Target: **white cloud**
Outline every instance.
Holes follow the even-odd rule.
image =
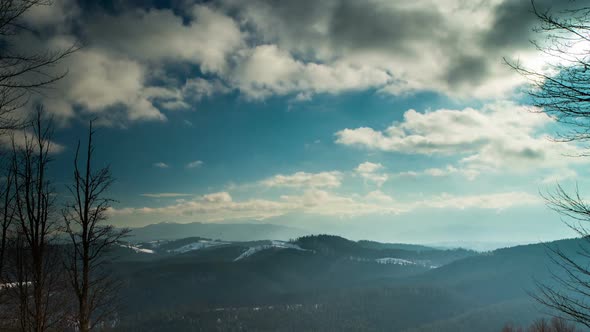
[[[310,93],[338,93],[343,91],[358,90],[381,86],[389,82],[392,78],[387,71],[377,68],[370,67],[359,64],[352,65],[346,63],[336,62],[329,65],[311,62],[307,63],[293,58],[288,52],[281,50],[275,45],[258,45],[257,47],[242,53],[243,60],[239,63],[235,71],[229,80],[234,80],[233,84],[239,88],[241,92],[254,99],[261,99],[273,95],[285,95],[303,91],[303,94],[299,93],[296,100],[310,99]]]
[[[5,132],[0,135],[0,145],[7,150],[11,150],[14,145],[18,149],[25,149],[26,146],[33,146],[34,149],[38,151],[39,147],[34,141],[34,134],[29,131],[31,130],[15,130],[11,131]],[[54,141],[47,141],[44,143],[49,145],[49,150],[48,150],[50,154],[59,154],[65,150],[65,146]]]
[[[84,35],[85,48],[63,64],[70,68],[70,74],[60,85],[61,94],[47,98],[52,110],[67,120],[73,117],[76,109],[103,117],[104,124],[122,124],[133,121],[165,121],[165,111],[192,109],[202,98],[238,91],[248,99],[262,99],[276,95],[289,95],[292,102],[308,101],[317,93],[337,94],[349,91],[372,89],[383,94],[406,94],[421,91],[434,91],[457,98],[490,98],[505,97],[525,80],[501,63],[501,56],[516,56],[528,63],[543,64],[528,43],[531,20],[527,6],[515,6],[524,19],[508,23],[517,25],[512,33],[501,33],[510,24],[503,24],[501,14],[509,2],[499,0],[476,6],[461,0],[438,1],[420,0],[411,3],[374,1],[362,4],[353,1],[329,0],[318,2],[274,3],[264,0],[243,1],[219,0],[204,4],[185,4],[176,10],[156,8],[147,9],[130,6],[115,15],[105,12],[85,13],[72,0],[58,0],[54,6],[42,6],[32,11],[30,19],[52,27],[53,39],[73,40],[74,35]],[[180,74],[169,67],[182,68],[187,65],[197,66],[200,69]],[[379,133],[365,128],[365,139],[379,139]],[[466,30],[463,25],[464,21],[475,22]]]
[[[260,182],[263,186],[270,187],[280,187],[303,188],[303,187],[310,188],[335,188],[341,185],[342,174],[337,171],[332,171],[330,172],[311,173],[303,172],[299,172],[289,175],[276,175]]]
[[[536,195],[520,192],[507,192],[505,193],[499,193],[463,196],[457,196],[444,193],[428,199],[416,203],[419,207],[455,209],[461,209],[476,208],[500,210],[516,206],[528,205],[532,205],[541,203],[541,199]]]
[[[203,5],[194,5],[187,12],[189,21],[167,9],[134,10],[115,15],[100,13],[86,18],[79,28],[85,36],[85,47],[62,61],[56,69],[60,73],[67,69],[69,74],[57,83],[55,88],[42,96],[43,104],[64,123],[81,114],[88,114],[100,124],[124,126],[132,121],[166,121],[164,110],[190,109],[195,102],[218,93],[226,93],[231,90],[218,79],[207,80],[190,75],[179,84],[175,75],[171,79],[165,65],[187,62],[198,65],[202,72],[220,75],[227,70],[227,58],[243,45],[243,35],[236,23],[229,16]],[[71,46],[75,39],[67,33],[66,24],[59,20],[50,19],[55,13],[67,11],[68,15],[76,16],[79,11],[67,9],[64,1],[57,1],[56,6],[43,6],[30,14],[55,26],[58,33],[46,41],[26,42],[38,48],[41,43],[51,49],[61,49]],[[165,81],[165,87],[151,85],[151,81]]]
[[[565,143],[560,144],[550,141],[547,136],[541,133],[553,120],[544,113],[532,112],[530,108],[504,102],[487,105],[480,110],[469,108],[458,110],[442,109],[421,113],[411,109],[404,113],[403,121],[393,124],[384,130],[363,127],[338,131],[335,135],[337,144],[360,147],[366,149],[411,154],[459,156],[462,170],[474,176],[480,171],[503,169],[507,170],[524,171],[534,168],[553,168],[583,161],[578,158],[564,158],[564,154],[577,155],[582,151],[573,144]],[[456,171],[453,169],[444,170],[429,170],[430,175],[439,175]]]
[[[196,161],[189,162],[185,167],[190,169],[191,168],[197,168],[203,165],[204,163],[204,162],[200,160],[196,160]]]
[[[171,167],[167,164],[163,162],[157,162],[152,165],[157,168],[162,168],[162,169]]]
[[[74,115],[74,106],[82,107],[83,112],[97,116],[99,121],[104,124],[114,125],[129,121],[146,120],[166,120],[165,116],[150,101],[150,91],[145,88],[146,71],[143,65],[136,61],[123,57],[117,57],[97,49],[87,48],[79,51],[67,58],[64,64],[68,66],[69,74],[63,79],[58,81],[55,93],[45,97],[44,101],[49,111],[57,115],[63,120],[71,119]],[[59,43],[67,44],[67,40]]]
[[[355,195],[347,196],[316,189],[306,190],[302,195],[295,195],[291,196],[285,195],[281,197],[282,200],[296,206],[298,212],[315,215],[328,216],[347,217],[371,214],[396,214],[408,211],[406,207],[398,204],[392,204],[384,198],[387,195],[381,195],[376,201],[376,194],[371,194],[367,196],[361,196]]]
[[[170,198],[185,197],[192,196],[191,194],[175,193],[146,193],[140,195],[144,197],[155,198]]]
[[[365,179],[365,181],[370,181],[375,183],[380,188],[388,179],[388,175],[384,173],[377,172],[385,168],[379,163],[365,162],[360,164],[355,168],[355,172]]]
[[[366,162],[359,164],[355,170],[356,172],[361,173],[373,173],[384,168],[382,164],[378,163]]]
[[[548,175],[543,178],[539,181],[543,184],[550,184],[554,185],[565,180],[574,179],[578,176],[577,172],[571,169],[566,168],[564,169],[560,169],[551,174]]]
[[[370,192],[366,195],[366,199],[369,201],[374,201],[382,203],[391,203],[395,201],[392,197],[379,190],[375,190],[375,191]]]
[[[418,201],[406,202],[398,201],[391,196],[380,191],[374,191],[363,196],[354,194],[348,196],[317,189],[309,189],[299,195],[284,195],[277,199],[257,199],[253,198],[236,202],[228,192],[221,192],[204,195],[191,200],[183,200],[171,205],[155,208],[150,207],[111,209],[110,213],[113,218],[126,220],[130,217],[135,217],[145,221],[147,216],[152,220],[173,218],[180,221],[204,221],[209,222],[229,220],[249,219],[262,220],[294,213],[299,213],[322,216],[349,217],[376,214],[398,214],[425,209],[483,209],[502,210],[512,207],[539,204],[540,200],[536,195],[520,192],[511,192],[464,196],[456,196],[448,194],[443,194],[425,198]]]
[[[424,176],[439,177],[444,177],[456,174],[460,174],[470,181],[475,180],[480,173],[480,171],[476,169],[464,168],[458,168],[452,165],[448,165],[441,168],[430,168],[420,171],[406,171],[395,174],[395,176],[401,177],[405,177],[409,176],[414,177]]]
[[[202,200],[208,202],[213,203],[225,203],[232,202],[232,198],[230,194],[227,192],[217,192],[219,193],[215,193],[204,195]]]
[[[145,207],[141,208],[110,209],[110,214],[115,218],[122,217],[127,218],[131,216],[137,216],[143,219],[147,216],[164,219],[173,218],[177,220],[192,221],[206,221],[210,222],[227,220],[250,219],[261,220],[276,216],[282,215],[295,208],[291,204],[286,202],[255,199],[236,202],[232,198],[230,194],[226,192],[219,192],[206,195],[197,198],[193,200],[182,201],[175,204],[158,208]]]
[[[224,94],[228,93],[232,90],[219,80],[215,79],[207,80],[200,78],[194,78],[186,81],[182,87],[178,88],[167,86],[150,87],[145,90],[150,100],[156,102],[158,106],[164,109],[172,111],[181,110],[188,110],[192,108],[195,103],[203,99],[219,94]]]
[[[459,98],[493,98],[504,97],[524,82],[523,78],[502,63],[502,56],[515,56],[530,63],[540,56],[528,42],[533,21],[528,4],[517,6],[511,11],[521,16],[520,22],[503,22],[503,0],[474,5],[460,0],[443,1],[425,0],[402,2],[369,1],[361,4],[353,1],[329,0],[320,2],[306,1],[279,4],[265,0],[244,1],[221,0],[233,12],[260,43],[250,49],[239,65],[240,89],[249,96],[259,98],[272,94],[285,94],[291,91],[302,93],[335,93],[358,89],[378,88],[381,93],[398,95],[424,91],[433,91]],[[463,22],[472,22],[469,29],[464,28]],[[257,78],[253,74],[261,72],[261,76]]]

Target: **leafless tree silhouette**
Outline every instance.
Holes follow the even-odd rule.
[[[554,317],[550,320],[542,318],[535,321],[526,329],[521,327],[515,327],[510,324],[504,326],[501,331],[504,332],[574,332],[578,331],[574,325],[567,321],[558,317]]]
[[[505,61],[513,68],[532,83],[528,93],[538,110],[551,116],[563,125],[564,131],[560,132],[557,140],[579,144],[587,144],[590,138],[590,7],[582,7],[556,12],[549,9],[541,9],[532,1],[532,10],[539,22],[536,30],[544,39],[532,42],[536,47],[548,60],[544,69],[540,70],[529,69],[524,63]],[[590,267],[587,262],[590,257],[590,243],[583,243],[576,252],[566,251],[548,245],[549,256],[557,268],[552,270],[553,282],[538,282],[538,292],[532,296],[541,303],[570,319],[590,328]],[[584,225],[590,221],[590,207],[580,194],[577,187],[574,193],[569,193],[559,184],[555,190],[543,195],[549,207],[561,214],[566,225],[578,233],[585,242],[590,240],[590,234]],[[582,153],[578,156],[588,156],[588,153]]]
[[[540,22],[535,31],[546,38],[532,42],[540,53],[550,60],[545,63],[546,68],[542,70],[532,70],[519,61],[506,61],[508,65],[527,78],[531,84],[531,88],[527,91],[533,102],[540,110],[552,116],[558,121],[569,126],[567,131],[559,133],[562,140],[584,142],[590,140],[590,75],[590,6],[553,13],[550,9],[540,10],[532,0],[532,10]]]
[[[22,124],[20,115],[15,112],[28,103],[32,93],[38,93],[66,75],[67,71],[54,68],[60,61],[78,49],[78,45],[72,45],[64,49],[54,50],[43,49],[39,50],[23,49],[16,44],[23,34],[32,32],[23,19],[30,10],[36,7],[52,5],[50,0],[0,0],[0,130],[13,129]]]
[[[78,49],[78,45],[72,45],[64,49],[51,49],[40,47],[33,49],[20,45],[24,35],[38,33],[27,25],[26,17],[30,11],[38,7],[52,5],[51,0],[0,0],[0,135],[6,135],[13,131],[29,125],[26,119],[29,117],[21,112],[34,94],[38,94],[66,75],[67,71],[56,67],[58,63]],[[15,201],[14,182],[16,177],[13,166],[8,164],[0,197],[0,282],[3,278],[6,260],[6,251],[13,234],[15,211],[14,207]],[[11,160],[2,154],[3,163],[11,164]]]
[[[93,139],[94,133],[91,120],[89,127],[88,142],[86,150],[85,163],[81,169],[79,164],[80,150],[80,142],[78,145],[74,162],[73,183],[68,190],[74,199],[66,206],[62,212],[66,227],[66,231],[71,241],[71,248],[67,256],[66,264],[70,282],[76,295],[78,307],[75,315],[78,327],[83,332],[89,331],[94,327],[99,326],[111,317],[115,309],[115,296],[119,285],[116,279],[112,278],[104,266],[108,259],[107,251],[129,232],[125,229],[116,229],[111,225],[106,224],[107,212],[112,200],[104,196],[114,180],[108,166],[94,171],[92,167],[94,150]]]
[[[0,199],[2,203],[0,214],[0,283],[2,280],[6,249],[8,245],[9,238],[11,237],[10,231],[15,217],[14,200],[15,198],[13,185],[14,177],[13,169],[9,163],[6,168],[6,174],[4,177],[4,181],[2,189],[0,193]]]
[[[15,308],[19,329],[23,331],[46,331],[52,328],[59,328],[64,321],[65,309],[65,286],[60,261],[60,248],[54,241],[60,226],[60,219],[55,208],[56,195],[47,174],[49,164],[51,160],[52,143],[51,139],[53,131],[51,121],[45,120],[42,106],[38,106],[34,122],[23,129],[24,141],[20,146],[13,140],[12,179],[14,206],[10,201],[8,206],[13,206],[14,211],[9,211],[7,215],[14,219],[12,242],[9,263],[6,268],[5,275],[10,285],[7,290],[12,293],[12,304]]]

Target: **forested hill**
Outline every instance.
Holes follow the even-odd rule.
[[[446,250],[419,246],[348,240],[338,236],[319,235],[301,237],[291,241],[266,240],[233,242],[195,237],[170,241],[166,240],[131,243],[119,248],[118,256],[123,260],[116,267],[126,283],[124,296],[128,310],[122,313],[120,331],[139,331],[156,324],[159,330],[169,331],[186,330],[198,326],[205,329],[244,329],[256,331],[303,330],[313,327],[321,330],[432,331],[473,331],[474,326],[480,331],[498,331],[507,321],[523,325],[547,313],[540,311],[527,293],[535,290],[534,280],[549,280],[550,261],[547,256],[547,244],[536,244],[503,249],[482,253],[462,249]],[[581,240],[562,240],[550,244],[573,254]]]

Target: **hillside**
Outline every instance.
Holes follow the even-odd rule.
[[[535,291],[534,280],[549,280],[550,261],[546,254],[546,244],[520,246],[481,253],[461,249],[447,250],[415,246],[362,241],[357,242],[330,235],[302,236],[290,242],[271,240],[236,242],[195,237],[169,241],[164,240],[127,244],[120,248],[123,261],[115,267],[126,282],[124,297],[129,300],[126,307],[135,308],[124,313],[123,328],[145,327],[157,320],[164,330],[190,326],[214,326],[220,319],[227,330],[246,325],[249,330],[280,330],[279,326],[291,326],[291,330],[308,326],[324,326],[326,330],[385,330],[395,326],[397,330],[420,331],[466,331],[477,325],[480,331],[497,331],[506,321],[524,325],[546,313],[541,312],[526,292]],[[582,242],[578,240],[564,240],[549,244],[573,254]],[[297,317],[305,317],[306,325]],[[280,322],[292,322],[285,325],[276,325]],[[167,323],[162,315],[171,318]]]

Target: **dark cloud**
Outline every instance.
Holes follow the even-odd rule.
[[[309,0],[293,1],[261,0],[247,1],[222,0],[222,7],[230,8],[242,21],[255,30],[260,41],[276,43],[280,46],[298,51],[311,56],[316,56],[329,46],[331,53],[353,50],[367,51],[373,49],[407,52],[407,45],[417,40],[427,40],[441,37],[440,32],[445,32],[444,19],[439,11],[430,6],[414,7],[410,8],[395,6],[390,2],[341,0],[313,1]]]
[[[259,42],[274,44],[305,61],[329,62],[336,59],[361,58],[366,54],[375,55],[384,62],[375,65],[382,67],[398,66],[400,71],[406,71],[407,63],[425,61],[431,63],[438,60],[438,68],[423,67],[422,71],[429,71],[441,81],[435,84],[444,85],[448,91],[472,84],[484,84],[487,78],[496,74],[504,56],[509,56],[508,50],[530,47],[531,26],[536,22],[528,1],[516,1],[508,0],[495,7],[484,1],[478,2],[450,1],[437,4],[426,1],[404,2],[378,1],[328,0],[320,2],[307,0],[297,1],[255,0],[251,1],[221,0],[221,7],[230,9]],[[488,27],[481,24],[491,16],[493,24]],[[412,77],[398,77],[403,81],[412,80]],[[440,87],[432,87],[435,91]]]
[[[489,74],[489,62],[490,60],[482,56],[472,56],[463,54],[452,59],[452,63],[446,71],[444,79],[453,87],[459,86],[465,84],[480,84]]]
[[[532,33],[532,28],[537,22],[536,18],[532,11],[531,3],[527,1],[506,1],[496,7],[493,14],[494,18],[493,23],[490,28],[482,37],[482,42],[484,47],[489,49],[515,47],[521,47],[530,40]]]
[[[502,63],[502,58],[535,50],[528,42],[533,36],[531,29],[537,22],[528,1],[505,0],[491,5],[489,1],[441,0],[390,1],[386,0],[307,0],[291,1],[269,0],[215,0],[205,1],[171,0],[124,1],[119,0],[97,1],[56,0],[56,12],[41,13],[34,18],[48,22],[42,31],[51,31],[58,43],[82,37],[86,47],[67,65],[96,73],[91,79],[81,75],[70,75],[65,104],[81,105],[94,113],[122,103],[131,111],[130,119],[165,119],[156,100],[174,101],[174,105],[186,108],[185,82],[199,82],[204,97],[235,90],[248,98],[261,99],[274,95],[305,96],[305,100],[321,93],[338,93],[355,90],[373,89],[383,93],[404,94],[420,91],[433,91],[453,97],[482,98],[506,98],[524,80]],[[560,10],[573,3],[577,6],[590,2],[569,2],[553,0],[538,0],[539,7]],[[115,92],[93,93],[116,83],[128,87],[124,95]],[[89,92],[73,89],[87,84]],[[61,107],[68,110],[68,117],[74,113],[73,107]],[[174,82],[165,86],[156,82]],[[56,17],[69,17],[60,22]]]
[[[496,49],[519,48],[526,44],[532,39],[538,39],[539,36],[533,31],[535,27],[539,25],[539,21],[535,15],[533,5],[531,1],[512,1],[508,0],[503,2],[494,8],[493,13],[494,20],[488,31],[482,37],[483,48],[484,47],[492,52]],[[586,0],[573,1],[555,0],[535,0],[534,5],[538,12],[544,12],[548,10],[554,14],[558,14],[566,9],[579,8],[590,5],[590,1]]]
[[[407,44],[417,40],[425,40],[437,38],[437,34],[444,25],[443,19],[438,11],[424,8],[416,9],[401,8],[397,10],[376,2],[373,6],[367,6],[367,2],[351,1],[341,1],[334,9],[330,24],[330,40],[336,47],[356,49],[387,49],[405,53]]]

